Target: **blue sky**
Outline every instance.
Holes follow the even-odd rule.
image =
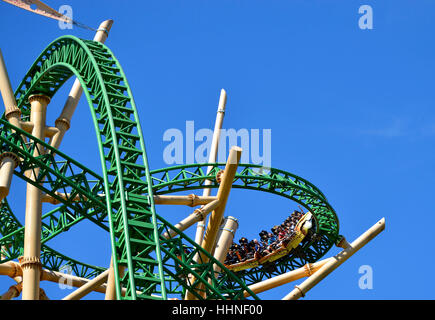
[[[304,177],[321,189],[338,214],[342,233],[351,242],[382,217],[386,217],[386,230],[311,291],[305,299],[434,299],[434,279],[427,267],[435,262],[433,247],[435,236],[430,227],[435,223],[432,206],[435,156],[432,146],[435,142],[435,47],[433,40],[435,3],[431,1],[344,1],[251,1],[232,0],[210,1],[45,1],[56,9],[62,4],[71,4],[75,20],[95,28],[104,20],[111,18],[115,21],[107,43],[120,61],[129,80],[140,116],[151,169],[168,166],[161,155],[168,142],[162,141],[165,130],[172,128],[184,130],[186,121],[194,120],[196,128],[213,128],[220,89],[225,87],[228,97],[224,128],[272,129],[272,166]],[[12,86],[16,88],[29,67],[46,45],[59,36],[69,34],[88,39],[94,34],[84,29],[61,30],[56,21],[29,13],[0,1],[0,44],[10,75]],[[231,194],[226,213],[240,218],[238,236],[256,237],[258,232],[283,220],[297,205],[289,201],[254,192],[234,190]],[[52,247],[83,261],[106,267],[110,259],[109,236],[86,221],[48,244]],[[81,101],[62,146],[63,151],[96,171],[101,172],[96,141],[87,104]],[[24,207],[25,185],[15,177],[9,199],[19,219],[24,223]],[[71,82],[50,103],[47,123],[53,125],[61,110]],[[359,267],[367,264],[373,268],[373,290],[362,290],[358,287]],[[373,7],[373,30],[360,30],[358,8],[365,4]],[[175,223],[187,214],[190,208],[158,208],[159,212]],[[50,298],[57,299],[66,295],[69,290],[58,290],[57,285],[43,282],[42,286]],[[294,282],[261,296],[267,299],[280,299],[294,287]],[[12,280],[1,277],[0,291],[6,291]],[[102,294],[91,294],[88,298],[102,299]],[[327,255],[338,253],[334,247]]]

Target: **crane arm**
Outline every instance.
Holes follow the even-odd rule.
[[[70,23],[79,27],[94,31],[97,31],[92,28],[80,23],[75,21],[68,17],[60,13],[54,9],[49,6],[38,0],[2,0],[5,2],[25,10],[50,18],[68,23]]]

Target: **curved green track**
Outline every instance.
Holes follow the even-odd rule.
[[[44,192],[59,201],[60,205],[53,210],[43,215],[41,261],[44,267],[51,270],[57,270],[64,265],[70,265],[75,275],[91,279],[106,269],[89,265],[65,256],[47,246],[46,242],[67,231],[76,224],[85,219],[110,232],[118,299],[164,299],[184,296],[187,289],[200,299],[243,299],[243,293],[249,285],[317,260],[325,254],[338,239],[339,224],[335,212],[321,192],[308,181],[284,171],[273,169],[267,174],[259,174],[259,165],[240,164],[232,187],[272,193],[293,200],[314,214],[317,224],[316,235],[291,255],[278,260],[275,271],[267,272],[261,267],[235,274],[224,267],[182,232],[176,229],[178,236],[168,240],[161,236],[174,226],[156,213],[152,195],[199,189],[219,187],[214,176],[225,164],[196,164],[166,168],[153,171],[149,171],[144,142],[136,108],[128,83],[120,65],[110,50],[103,44],[70,36],[64,36],[52,42],[39,56],[25,76],[15,94],[24,121],[29,119],[30,107],[27,99],[31,94],[42,93],[51,97],[72,76],[76,76],[82,85],[91,113],[96,132],[103,175],[99,175],[63,153],[3,120],[0,120],[0,143],[2,152],[11,151],[24,159],[14,172],[16,176],[39,187]],[[5,199],[0,211],[0,246],[4,248],[5,261],[18,258],[23,252],[24,228],[15,217]],[[37,181],[30,181],[24,173],[35,168],[40,169]],[[200,252],[208,258],[207,263],[195,262],[193,258]],[[33,157],[34,149],[43,147],[45,151],[41,156]],[[119,265],[126,267],[123,277],[117,271]],[[220,275],[213,272],[215,264],[222,269]],[[196,282],[190,284],[188,274],[195,275]],[[191,250],[189,254],[183,254],[183,248],[187,245]],[[69,198],[63,199],[56,192],[69,194]],[[211,185],[204,185],[206,179],[214,181]],[[125,295],[121,296],[121,287],[126,289]],[[207,174],[207,166],[212,166],[212,170]],[[251,292],[253,299],[258,297]]]

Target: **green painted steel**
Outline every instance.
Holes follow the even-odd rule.
[[[59,38],[48,46],[29,70],[16,93],[16,97],[24,119],[28,118],[29,112],[28,96],[35,93],[42,93],[52,97],[64,82],[74,74],[80,80],[90,107],[96,129],[103,172],[105,203],[111,235],[117,283],[117,296],[121,298],[120,290],[121,284],[126,290],[125,299],[145,298],[155,298],[157,293],[162,299],[167,298],[167,282],[173,294],[173,269],[178,264],[169,262],[177,257],[174,252],[178,250],[174,242],[169,249],[165,249],[164,259],[160,250],[159,232],[154,207],[149,173],[143,139],[131,93],[121,68],[111,52],[102,44],[67,36]],[[62,172],[61,168],[55,166],[54,156],[59,156],[59,152],[51,150],[42,157],[31,157],[32,150],[41,146],[42,142],[27,136],[32,142],[28,144],[19,139],[24,133],[14,127],[14,131],[4,131],[3,140],[7,146],[4,150],[12,150],[29,160],[22,163],[15,174],[26,180],[22,173],[36,165],[43,172],[34,183],[42,188],[47,194],[55,195],[54,190],[60,187],[70,189],[72,197],[78,195],[90,205],[101,208],[101,202],[93,192],[99,188],[86,188],[86,170],[82,167],[79,180],[70,179],[77,176],[76,171]],[[220,292],[226,291],[216,286],[210,287],[209,282],[214,276],[212,269],[217,262],[212,260],[200,274],[200,282],[206,289],[210,298],[223,297]],[[118,265],[127,267],[125,275],[121,278],[117,273]],[[192,289],[200,284],[185,284],[182,290]],[[63,205],[73,207],[77,205],[66,198]],[[78,207],[84,216],[89,208]],[[61,167],[67,169],[72,161],[65,161],[69,164]],[[48,187],[42,181],[49,181]],[[192,275],[197,271],[191,269]]]
[[[51,97],[74,74],[80,81],[90,108],[97,136],[103,176],[98,175],[70,157],[3,120],[0,120],[0,150],[14,152],[23,160],[14,172],[15,176],[35,185],[47,194],[60,202],[59,207],[43,215],[41,260],[45,268],[56,271],[63,265],[70,265],[76,275],[90,279],[102,272],[104,268],[86,264],[65,256],[48,247],[45,243],[85,219],[110,232],[117,285],[117,295],[119,299],[165,299],[173,297],[183,298],[188,290],[199,299],[243,299],[243,293],[248,285],[317,260],[325,254],[339,237],[338,233],[339,225],[336,215],[323,193],[308,181],[284,171],[271,168],[269,172],[261,172],[261,166],[240,164],[232,187],[272,193],[292,200],[314,213],[317,228],[316,235],[293,254],[278,260],[274,270],[265,270],[261,267],[235,274],[227,269],[189,238],[156,213],[152,195],[207,188],[217,188],[216,173],[224,168],[224,164],[194,164],[149,171],[144,142],[134,101],[122,68],[110,50],[100,43],[66,36],[54,41],[45,49],[30,68],[15,94],[24,120],[28,120],[30,107],[27,99],[31,94],[42,93]],[[0,243],[6,260],[15,259],[22,254],[24,230],[4,200],[0,213]],[[40,172],[36,181],[30,181],[24,173],[38,167]],[[178,236],[166,240],[162,235],[170,229],[176,230]],[[194,256],[208,256],[208,263],[195,262]],[[35,148],[45,148],[45,153],[37,157],[33,156]],[[126,273],[121,277],[117,271],[119,265],[126,267]],[[189,275],[193,275],[197,282],[191,284]],[[121,296],[121,286],[127,290],[125,296]],[[57,192],[69,195],[65,198],[58,196]],[[205,180],[213,181],[211,185],[205,186]],[[212,170],[207,174],[207,166],[212,166]],[[213,271],[217,268],[221,269],[220,274]],[[259,298],[250,291],[252,298]]]
[[[1,261],[4,262],[17,258],[23,254],[24,234],[20,234],[24,229],[13,213],[6,199],[4,199],[0,208],[0,234],[7,235],[1,239],[2,254],[7,258]],[[41,262],[44,267],[50,270],[57,271],[62,267],[66,266],[70,266],[73,274],[79,277],[87,278],[91,278],[103,272],[105,268],[89,265],[70,258],[56,251],[45,245],[42,245],[41,252]]]
[[[115,277],[118,279],[117,294],[120,298],[120,282],[126,289],[126,298],[135,299],[138,286],[144,296],[151,296],[159,285],[162,297],[166,298],[159,243],[157,236],[153,201],[134,201],[131,195],[148,193],[146,174],[148,168],[144,144],[133,99],[121,67],[108,48],[97,42],[81,40],[74,37],[66,36],[53,41],[43,52],[25,76],[32,81],[22,81],[16,94],[19,107],[24,115],[28,113],[29,108],[28,97],[33,93],[43,93],[51,97],[68,78],[74,74],[80,80],[90,107],[97,135],[104,180],[104,191],[109,221],[114,260]],[[139,233],[150,240],[146,250],[140,250],[129,240]],[[155,260],[155,265],[145,266],[139,261],[142,258]],[[118,264],[126,267],[125,276],[121,279],[118,274]],[[151,225],[151,227],[133,226],[129,221],[139,221]],[[150,275],[146,278],[137,276],[141,271]],[[157,267],[159,277],[153,274]],[[151,258],[150,253],[155,253],[156,257]]]
[[[335,212],[321,191],[308,181],[285,171],[272,168],[266,172],[262,172],[262,167],[258,165],[240,163],[231,188],[253,190],[275,194],[289,199],[299,204],[314,215],[316,221],[317,229],[312,242],[304,242],[302,247],[297,249],[292,254],[278,260],[272,269],[261,266],[237,273],[238,277],[242,279],[247,286],[274,276],[299,268],[309,262],[314,262],[321,258],[339,239],[339,222]],[[193,164],[160,169],[151,171],[154,194],[163,194],[207,188],[218,188],[219,186],[215,178],[217,173],[224,168],[225,164]],[[235,283],[228,281],[227,285],[239,290]],[[206,180],[212,181],[211,185],[205,185]],[[207,175],[208,166],[212,168]]]
[[[44,215],[43,220],[42,242],[49,240],[85,218],[92,218],[96,214],[100,226],[105,220],[105,215],[98,208],[102,206],[98,198],[103,178],[92,172],[88,171],[82,166],[59,151],[54,149],[21,130],[13,127],[7,122],[0,120],[1,125],[0,138],[2,149],[17,153],[21,157],[27,157],[28,161],[17,168],[15,174],[23,179],[27,179],[23,173],[31,167],[42,167],[38,181],[46,180],[51,182],[52,187],[43,190],[56,197],[56,191],[70,192],[72,199],[74,195],[79,195],[82,199],[87,197],[87,206],[94,209],[82,214],[77,208],[77,203],[59,198],[65,204]],[[260,167],[248,164],[240,164],[233,183],[233,187],[247,189],[264,191],[283,196],[299,203],[309,210],[313,212],[319,224],[319,231],[326,230],[326,234],[319,233],[318,241],[306,246],[304,256],[298,255],[293,255],[279,261],[276,272],[265,271],[261,268],[253,269],[242,274],[245,282],[251,284],[298,267],[306,263],[315,261],[323,255],[333,243],[338,230],[338,222],[334,212],[323,195],[314,185],[299,177],[287,172],[271,168],[268,174],[259,174]],[[218,188],[215,178],[216,173],[224,168],[224,164],[194,164],[151,171],[154,194],[164,194],[203,188],[206,179],[214,182],[207,187]],[[22,228],[12,228],[12,232],[0,240],[0,245],[6,245],[10,239],[20,238],[19,243],[22,243],[23,232]],[[50,167],[59,168],[69,167],[69,171],[61,170],[63,180],[57,181],[55,177],[44,174]],[[40,145],[44,146],[46,154],[38,158],[43,158],[45,162],[33,158],[33,148]],[[90,183],[85,183],[84,187],[73,183],[71,177],[84,177],[77,180],[82,182],[87,179],[93,182],[94,189],[89,187]],[[25,135],[27,141],[25,145],[16,142]],[[204,174],[209,166],[213,167],[209,174]],[[52,154],[56,154],[57,162],[53,160]],[[230,280],[232,288],[235,283]],[[38,186],[37,182],[30,182]]]

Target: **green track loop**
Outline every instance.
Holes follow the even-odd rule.
[[[243,294],[248,285],[317,260],[326,253],[338,238],[338,220],[334,211],[320,190],[306,180],[281,170],[272,169],[266,174],[259,174],[260,166],[241,164],[232,187],[273,193],[295,201],[314,214],[318,227],[316,236],[311,243],[305,243],[302,249],[289,256],[279,260],[275,272],[265,272],[260,266],[236,275],[223,266],[189,238],[156,213],[152,195],[199,189],[203,189],[205,180],[214,181],[208,187],[217,189],[216,174],[225,164],[194,164],[149,171],[144,142],[134,101],[127,81],[120,65],[110,50],[103,44],[70,36],[64,36],[52,42],[40,55],[29,70],[15,93],[23,120],[28,120],[30,108],[27,98],[33,93],[43,93],[51,97],[73,74],[79,79],[89,105],[97,136],[103,175],[100,176],[61,152],[4,121],[0,120],[0,140],[2,152],[9,151],[17,153],[23,160],[13,173],[24,181],[34,184],[61,203],[57,208],[43,215],[41,260],[46,268],[57,271],[62,265],[70,265],[76,275],[90,279],[106,269],[89,265],[65,256],[48,247],[45,243],[85,219],[110,232],[118,299],[166,299],[172,297],[183,298],[187,290],[195,294],[198,299],[244,299]],[[22,254],[24,229],[13,214],[5,199],[0,210],[0,245],[4,247],[3,253],[7,260],[15,259]],[[30,181],[23,172],[37,168],[41,168],[37,181]],[[171,239],[164,239],[161,234],[173,228],[179,235]],[[195,263],[193,257],[199,253],[208,257],[208,263]],[[41,146],[45,147],[46,153],[38,157],[33,157],[33,149]],[[127,269],[122,278],[117,271],[120,265]],[[55,192],[69,193],[71,197],[64,199]],[[196,283],[190,283],[188,275],[195,275]],[[127,290],[125,296],[121,296],[121,286]],[[218,275],[212,270],[217,267],[222,270]],[[187,254],[183,250],[185,245],[191,249]],[[209,174],[205,173],[209,165],[213,167]],[[81,201],[72,201],[77,195]],[[253,298],[259,298],[250,292]]]

